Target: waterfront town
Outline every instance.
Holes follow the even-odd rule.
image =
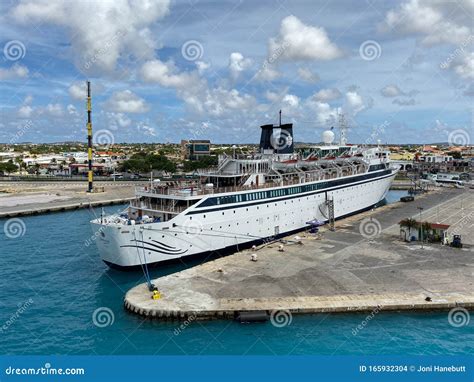
[[[258,146],[250,144],[241,145],[223,144],[213,144],[208,140],[182,140],[181,143],[131,144],[95,145],[93,152],[93,162],[92,166],[94,174],[102,179],[127,180],[149,178],[151,169],[155,176],[165,176],[191,174],[201,168],[206,168],[217,164],[218,155],[252,154]],[[84,143],[72,142],[70,143],[38,144],[0,144],[0,176],[33,179],[69,178],[78,179],[87,177],[88,166],[87,147]],[[463,174],[464,180],[471,180],[471,175],[474,171],[474,147],[443,144],[412,145],[384,145],[391,153],[391,161],[400,166],[401,176],[413,173],[456,173]],[[303,151],[312,145],[305,143],[296,143],[296,150]]]

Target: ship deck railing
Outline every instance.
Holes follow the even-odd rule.
[[[337,178],[365,173],[366,169],[362,167],[358,171],[351,173],[346,172],[342,174],[338,173],[335,169],[329,169],[323,172],[311,173],[302,173],[283,180],[277,179],[262,184],[225,186],[215,186],[211,187],[194,183],[183,183],[179,185],[155,186],[136,187],[136,196],[160,197],[161,196],[167,199],[173,198],[180,199],[198,199],[205,195],[256,190],[302,184],[310,182],[329,180]]]

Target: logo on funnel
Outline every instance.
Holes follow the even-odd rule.
[[[270,141],[271,146],[276,150],[283,150],[283,149],[291,147],[293,142],[293,139],[290,133],[284,130],[282,130],[278,132],[275,131],[271,136]]]

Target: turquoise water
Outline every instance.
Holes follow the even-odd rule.
[[[474,322],[458,329],[449,324],[446,313],[409,314],[405,313],[380,313],[368,321],[364,328],[354,335],[353,330],[366,319],[366,314],[324,314],[309,316],[294,316],[290,325],[280,328],[272,326],[270,322],[257,324],[240,324],[230,321],[194,322],[183,324],[172,322],[151,322],[125,312],[122,306],[123,296],[128,289],[144,281],[140,272],[126,273],[108,269],[101,261],[91,237],[91,232],[88,221],[93,217],[89,209],[23,218],[24,235],[17,238],[7,238],[4,231],[7,220],[0,220],[0,233],[2,266],[0,270],[0,354],[360,354],[395,354],[399,355],[444,354],[470,354],[474,346]],[[93,323],[93,315],[97,308],[109,308],[114,316],[113,324],[100,328]],[[184,269],[184,264],[151,271],[152,278]],[[107,212],[116,211],[118,206],[107,208]]]
[[[408,191],[404,190],[390,190],[385,199],[385,204],[389,204],[400,201],[400,198],[404,196],[408,195]]]

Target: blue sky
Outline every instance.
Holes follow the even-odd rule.
[[[349,141],[356,143],[421,143],[454,140],[461,143],[472,143],[473,134],[472,111],[474,64],[472,20],[474,5],[473,0],[333,1],[140,1],[136,0],[88,1],[25,0],[0,3],[0,45],[4,53],[0,61],[0,142],[9,143],[85,140],[85,80],[92,81],[95,142],[178,142],[182,139],[209,139],[218,143],[257,143],[259,136],[259,125],[278,121],[278,110],[282,109],[284,122],[294,122],[296,141],[318,142],[322,131],[337,124],[338,114],[344,113],[350,127]]]

